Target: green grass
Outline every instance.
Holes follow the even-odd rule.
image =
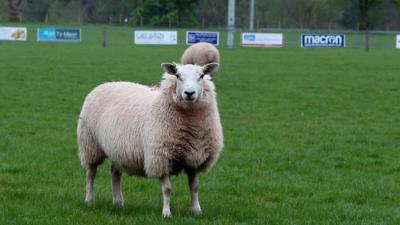
[[[200,179],[200,201],[204,214],[194,218],[190,213],[190,202],[186,179],[183,175],[173,178],[172,210],[173,218],[165,221],[161,218],[162,198],[159,180],[123,176],[123,189],[125,197],[125,208],[112,207],[109,161],[100,167],[95,186],[96,202],[92,208],[83,204],[85,180],[84,170],[78,161],[75,129],[78,116],[85,95],[98,84],[114,80],[128,80],[151,85],[158,84],[161,76],[160,62],[178,61],[185,46],[158,46],[112,45],[104,49],[98,44],[31,43],[1,43],[0,48],[0,224],[288,224],[358,224],[398,224],[400,220],[400,100],[399,51],[395,49],[372,49],[368,54],[359,49],[307,49],[293,48],[275,49],[249,48],[221,49],[222,66],[215,78],[225,138],[225,149],[219,161],[210,173],[202,175]],[[100,34],[101,28],[89,27]]]

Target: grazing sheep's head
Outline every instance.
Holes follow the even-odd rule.
[[[203,94],[204,86],[204,79],[207,76],[212,76],[219,67],[219,63],[210,63],[203,66],[193,65],[189,64],[183,65],[179,65],[171,63],[162,63],[161,66],[165,72],[176,77],[176,94],[179,100],[182,100],[186,103],[196,103]]]

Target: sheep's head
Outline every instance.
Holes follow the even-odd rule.
[[[188,64],[184,65],[180,65],[172,63],[164,63],[160,65],[167,74],[172,75],[176,77],[176,86],[175,94],[178,101],[182,101],[187,104],[193,104],[199,101],[203,95],[205,83],[210,79],[219,67],[219,63],[210,63],[203,66],[194,65]]]

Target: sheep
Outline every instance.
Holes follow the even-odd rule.
[[[193,64],[202,66],[209,63],[219,63],[220,59],[219,52],[217,48],[211,44],[210,44],[206,42],[200,42],[191,46],[185,50],[181,58],[181,64]]]
[[[96,174],[96,169],[107,157],[111,162],[111,176],[113,192],[113,203],[120,206],[124,204],[123,196],[121,190],[121,178],[122,172],[132,175],[160,179],[163,196],[163,204],[162,217],[171,217],[170,204],[170,194],[172,189],[170,179],[170,175],[177,175],[183,171],[187,174],[192,203],[191,210],[194,215],[200,214],[201,210],[198,198],[199,173],[208,171],[215,164],[223,148],[223,133],[217,105],[215,87],[211,77],[218,68],[219,64],[211,63],[203,66],[162,63],[164,73],[159,89],[129,82],[113,82],[102,84],[90,92],[85,99],[78,122],[77,131],[80,163],[86,168],[86,191],[85,202],[89,205],[94,203],[93,185]]]

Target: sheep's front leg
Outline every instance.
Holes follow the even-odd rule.
[[[162,215],[164,218],[171,217],[170,204],[170,196],[172,189],[170,179],[171,178],[167,175],[161,178],[163,197],[163,206]]]
[[[123,206],[124,202],[122,193],[121,188],[121,181],[122,171],[116,165],[112,164],[111,167],[111,175],[112,179],[113,199],[113,204],[119,206]]]
[[[86,176],[86,194],[85,201],[88,205],[92,205],[94,201],[93,189],[94,181],[96,174],[96,172],[97,166],[89,166],[87,167]]]
[[[189,171],[187,172],[188,178],[189,186],[191,194],[192,206],[192,212],[194,215],[198,215],[201,214],[201,210],[198,197],[198,191],[199,179],[199,175],[197,172],[193,171]]]

